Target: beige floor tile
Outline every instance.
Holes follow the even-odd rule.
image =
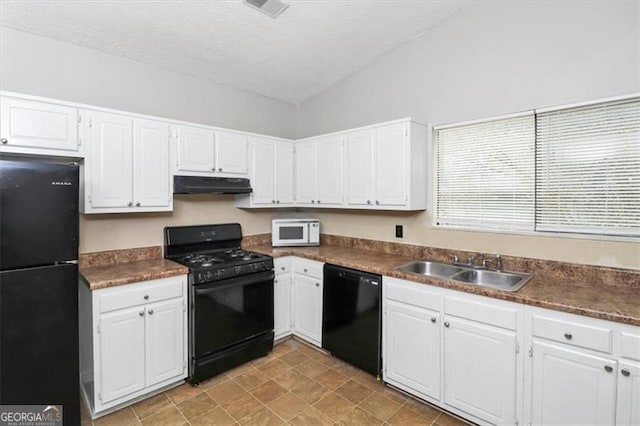
[[[334,424],[333,420],[323,414],[321,411],[314,407],[310,407],[305,410],[290,420],[289,419],[289,424],[296,426],[329,426]]]
[[[204,392],[196,396],[180,403],[176,405],[185,418],[189,420],[213,408],[217,405],[215,401],[212,400],[208,394]]]
[[[410,398],[404,403],[403,407],[408,408],[429,419],[434,420],[439,416],[442,411],[434,407],[416,399]]]
[[[199,386],[193,386],[187,383],[181,385],[165,392],[166,396],[175,404],[177,404],[183,401],[199,394],[203,391]]]
[[[328,355],[320,357],[316,358],[314,358],[323,364],[329,367],[332,367],[342,362],[338,359],[329,355]]]
[[[80,416],[81,426],[91,426],[92,424],[92,420],[90,414],[90,412],[83,399],[84,398],[80,398]]]
[[[283,419],[282,419],[265,406],[262,406],[261,408],[254,412],[240,419],[239,423],[244,426],[279,426],[285,423]]]
[[[443,412],[437,418],[434,424],[438,426],[460,426],[470,424],[460,419]]]
[[[290,369],[272,379],[275,380],[274,381],[285,388],[285,389],[290,390],[303,384],[308,382],[311,379],[294,369]]]
[[[433,420],[425,417],[413,411],[408,408],[403,406],[404,407],[399,408],[393,416],[387,420],[387,423],[391,425],[399,425],[403,426],[410,425],[430,425]]]
[[[216,425],[221,426],[228,425],[232,425],[236,424],[235,420],[228,414],[226,412],[222,407],[218,406],[190,420],[190,424],[193,426],[208,425]]]
[[[365,425],[369,426],[382,425],[383,422],[365,411],[358,407],[355,407],[342,417],[338,422],[339,425],[351,426],[352,425]]]
[[[254,389],[258,386],[266,382],[269,378],[267,375],[258,370],[254,368],[253,370],[244,373],[237,376],[233,379],[241,386],[246,390],[249,391]]]
[[[329,367],[323,364],[315,359],[311,359],[297,366],[296,369],[309,378],[313,378],[327,370]]]
[[[293,367],[301,364],[310,359],[311,358],[306,355],[298,350],[294,350],[290,352],[279,357],[280,360]]]
[[[251,394],[263,403],[267,403],[281,396],[287,392],[287,390],[272,380],[269,380],[252,391],[251,390]]]
[[[290,419],[297,415],[310,406],[307,403],[292,393],[288,393],[274,400],[267,404],[268,408],[270,409],[280,417],[286,420]]]
[[[226,372],[226,373],[229,377],[234,378],[237,376],[241,375],[254,370],[256,368],[250,363],[246,363],[227,371]]]
[[[284,343],[282,343],[274,347],[271,353],[272,356],[279,357],[288,353],[294,350],[294,348],[287,344],[288,341]]]
[[[331,369],[330,369],[315,377],[314,380],[319,383],[328,388],[334,390],[346,383],[348,379],[347,377]]]
[[[354,380],[350,380],[335,390],[336,393],[345,398],[356,404],[358,404],[374,392],[363,385],[359,383]]]
[[[222,406],[236,421],[255,411],[262,407],[264,405],[262,403],[248,392],[245,392],[238,397],[230,401]]]
[[[292,392],[309,404],[313,404],[324,397],[328,395],[331,391],[322,385],[312,380],[308,380],[307,382],[293,389]]]
[[[207,391],[208,395],[215,401],[219,404],[223,405],[234,399],[238,397],[242,394],[246,392],[241,386],[234,381],[230,380],[212,388]]]
[[[222,373],[215,376],[204,381],[199,383],[199,387],[204,390],[207,390],[222,383],[231,379],[226,373]]]
[[[313,405],[314,407],[321,411],[325,415],[334,421],[338,420],[355,406],[354,404],[338,395],[334,393],[331,393]]]
[[[359,383],[367,387],[372,390],[377,391],[381,390],[384,386],[382,382],[383,381],[379,381],[373,376],[368,373],[360,371],[352,378]]]
[[[279,359],[273,359],[258,367],[258,370],[265,374],[269,377],[274,377],[278,375],[291,368],[291,366],[285,363]]]
[[[409,397],[405,394],[389,386],[383,386],[376,391],[382,393],[386,397],[393,401],[401,404],[405,402]]]
[[[332,368],[336,371],[340,373],[349,378],[351,378],[361,371],[355,367],[352,366],[344,362],[340,362],[335,364]]]
[[[163,393],[142,401],[135,404],[131,407],[134,411],[137,416],[141,420],[154,414],[173,405],[164,393]]]
[[[401,403],[396,402],[389,399],[379,392],[373,392],[370,396],[360,403],[360,407],[377,418],[383,421],[387,420],[401,407]]]
[[[126,407],[98,419],[94,420],[94,425],[99,426],[120,426],[139,425],[140,423],[133,411],[130,407]]]
[[[274,356],[270,354],[268,355],[254,360],[250,363],[256,368],[262,365],[272,359],[274,359]]]
[[[185,418],[175,407],[171,406],[153,415],[148,417],[142,421],[142,424],[146,426],[179,426],[186,425],[187,421]]]

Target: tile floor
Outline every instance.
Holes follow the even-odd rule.
[[[456,426],[465,423],[429,405],[422,403],[378,382],[370,375],[294,339],[290,339],[275,346],[271,354],[210,379],[196,387],[185,384],[94,421],[94,426],[111,425],[123,426],[130,425],[333,425],[421,425]],[[90,425],[91,421],[84,409],[83,416],[83,425]]]

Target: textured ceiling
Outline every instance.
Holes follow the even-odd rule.
[[[238,0],[222,1],[20,1],[0,0],[0,21],[2,25],[39,35],[95,49],[226,85],[251,91],[288,102],[298,103],[319,92],[387,52],[420,35],[467,4],[460,1],[414,1],[392,0],[364,1],[290,1],[291,6],[276,19],[271,19]]]

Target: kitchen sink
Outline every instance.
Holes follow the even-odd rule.
[[[462,271],[462,268],[455,266],[443,263],[431,261],[416,261],[401,266],[395,269],[402,271],[423,275],[432,276],[442,278],[450,278],[455,274]]]
[[[454,280],[476,285],[509,291],[516,291],[523,287],[528,281],[531,278],[532,274],[508,272],[502,272],[483,270],[468,269],[458,273],[451,278]]]
[[[430,276],[440,278],[449,279],[473,285],[492,288],[507,291],[516,291],[523,287],[531,278],[533,274],[517,272],[494,271],[475,267],[467,267],[427,260],[422,260],[405,264],[395,268],[396,270],[424,276]]]

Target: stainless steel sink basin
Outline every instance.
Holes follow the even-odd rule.
[[[395,269],[402,271],[423,275],[432,276],[443,278],[450,278],[455,274],[462,271],[462,268],[443,263],[428,261],[416,261],[401,266]]]
[[[485,269],[453,265],[436,261],[422,260],[405,264],[395,268],[396,270],[420,275],[454,280],[460,282],[507,291],[516,291],[523,287],[531,278],[533,274],[515,272],[493,271]]]
[[[481,286],[489,287],[502,290],[511,291],[516,291],[526,284],[529,279],[531,278],[532,274],[508,272],[502,272],[483,270],[468,269],[458,273],[452,277],[452,279],[463,282]]]

